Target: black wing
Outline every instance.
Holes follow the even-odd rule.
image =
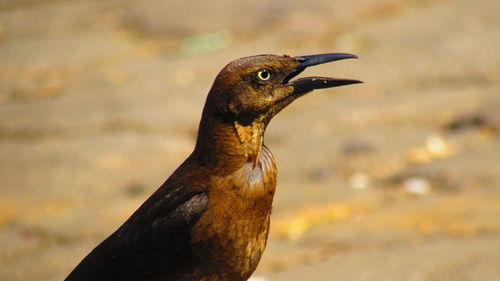
[[[119,229],[106,239],[87,255],[75,269],[71,272],[66,281],[98,280],[103,281],[122,281],[145,280],[149,277],[157,275],[160,271],[179,270],[178,263],[190,255],[189,241],[191,228],[206,208],[207,202],[206,188],[201,186],[167,186],[168,181],[153,194]]]

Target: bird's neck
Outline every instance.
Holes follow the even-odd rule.
[[[211,116],[203,116],[200,125],[195,152],[202,157],[209,166],[219,169],[225,169],[229,173],[240,168],[246,163],[251,162],[256,165],[259,159],[263,144],[263,136],[266,125],[260,120],[256,120],[248,124],[243,124],[237,121],[227,122]]]

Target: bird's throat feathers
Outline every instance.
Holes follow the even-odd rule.
[[[263,143],[263,136],[265,128],[264,124],[261,122],[254,122],[246,126],[241,124],[237,121],[234,121],[234,126],[236,134],[241,145],[245,156],[248,160],[252,162],[254,167],[256,166]]]
[[[254,168],[258,164],[263,144],[263,137],[266,126],[262,116],[248,123],[235,120],[231,122],[225,122],[217,118],[210,118],[202,119],[197,143],[197,151],[208,156],[208,160],[213,165],[223,167],[231,166],[233,169],[237,169],[246,163],[252,162]]]

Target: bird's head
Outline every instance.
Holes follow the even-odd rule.
[[[241,58],[230,63],[224,67],[217,77],[207,98],[206,110],[229,121],[236,121],[243,125],[253,123],[256,119],[267,124],[271,118],[293,101],[299,97],[316,89],[335,87],[362,82],[358,80],[344,79],[325,77],[307,77],[291,80],[308,67],[338,60],[353,58],[358,58],[354,55],[342,53],[330,53],[317,55],[290,57],[291,56],[261,55]]]

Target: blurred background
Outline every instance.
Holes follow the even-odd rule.
[[[367,280],[403,281],[436,280],[500,280],[500,2],[496,0],[401,0],[271,1],[65,0],[0,0],[0,281],[62,280],[95,245],[116,229],[172,172],[192,151],[203,102],[216,74],[229,60],[262,53],[305,55],[327,52],[352,52],[362,58],[314,67],[304,74],[362,79],[366,84],[317,91],[296,102],[273,120],[264,139],[278,160],[279,176],[268,247],[253,280]]]

